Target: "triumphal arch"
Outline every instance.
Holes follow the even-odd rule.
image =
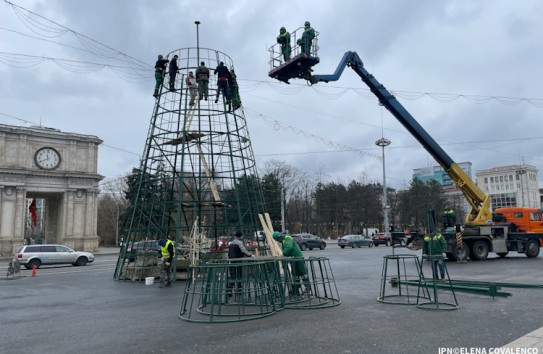
[[[103,142],[98,137],[64,132],[54,129],[34,126],[29,128],[0,124],[0,255],[11,255],[23,244],[28,242],[29,213],[36,217],[36,205],[29,207],[29,201],[38,199],[41,203],[39,212],[41,233],[40,242],[62,244],[78,250],[97,251],[99,240],[97,233],[97,214],[99,183],[103,177],[97,173],[98,146]]]

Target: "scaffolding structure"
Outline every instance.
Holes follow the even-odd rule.
[[[183,48],[171,52],[165,57],[170,60],[177,54],[179,70],[175,80],[175,90],[169,90],[169,73],[165,73],[164,82],[155,101],[141,163],[129,179],[130,203],[123,227],[123,244],[116,267],[114,278],[118,280],[141,280],[151,276],[158,276],[157,249],[140,248],[142,241],[152,241],[174,236],[177,256],[172,269],[178,269],[178,263],[183,263],[183,257],[178,258],[185,247],[188,259],[191,230],[196,229],[201,230],[196,242],[201,243],[207,240],[208,247],[220,237],[232,235],[237,231],[241,231],[247,240],[253,240],[256,231],[260,229],[258,215],[264,212],[263,196],[260,187],[248,129],[242,107],[232,109],[225,98],[218,94],[217,77],[212,73],[221,61],[230,69],[234,68],[232,59],[224,53],[212,49],[200,48]],[[209,98],[197,97],[194,105],[190,105],[190,93],[185,81],[189,71],[195,72],[200,62],[204,62],[210,71],[209,86]],[[191,263],[187,260],[187,268]]]

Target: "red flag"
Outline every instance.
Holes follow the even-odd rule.
[[[33,224],[35,227],[37,223],[36,204],[36,201],[37,200],[33,199],[29,207],[29,211],[31,215]]]

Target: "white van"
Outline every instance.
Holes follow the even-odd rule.
[[[378,233],[379,231],[379,229],[375,228],[363,228],[362,230],[362,234],[370,238],[374,235]]]

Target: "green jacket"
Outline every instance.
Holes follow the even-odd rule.
[[[303,257],[303,253],[302,252],[298,245],[291,236],[287,234],[283,236],[282,245],[283,252],[283,256],[288,257]]]
[[[448,251],[448,245],[444,237],[439,233],[438,233],[433,236],[427,235],[424,236],[423,253],[427,255],[440,255]]]
[[[280,34],[277,38],[277,43],[281,44],[282,47],[285,47],[290,46],[290,34],[287,30],[287,32]]]
[[[195,74],[197,82],[202,80],[205,81],[209,81],[209,69],[204,65],[200,65],[197,69]]]
[[[307,43],[311,42],[315,37],[315,30],[311,27],[310,26],[307,30],[306,28],[302,34],[302,40],[307,41]]]

